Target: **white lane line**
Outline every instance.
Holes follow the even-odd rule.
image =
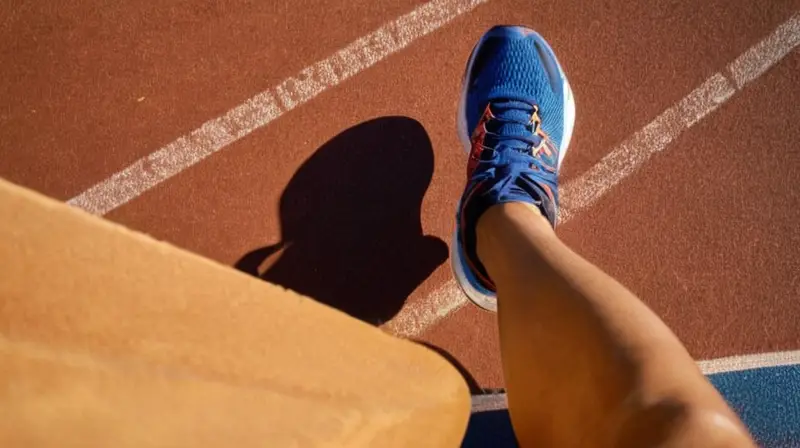
[[[404,337],[412,337],[419,334],[431,325],[460,308],[467,303],[467,299],[461,291],[455,281],[451,279],[426,297],[422,303],[405,305],[395,317],[382,326],[382,329],[396,335]]]
[[[488,0],[433,0],[349,44],[329,57],[309,66],[275,86],[258,94],[230,110],[222,116],[208,121],[201,126],[134,163],[68,201],[69,204],[100,216],[130,201],[157,185],[234,142],[265,126],[282,115],[407,46]]]
[[[738,89],[760,76],[776,63],[783,58],[800,43],[800,14],[796,14],[781,25],[768,37],[752,47],[740,56],[727,67]]]
[[[564,205],[559,216],[564,220],[594,203],[610,189],[634,172],[654,154],[662,150],[677,137],[729,99],[749,82],[758,78],[800,44],[800,14],[796,13],[767,37],[750,48],[728,65],[725,70],[734,80],[732,84],[723,73],[715,73],[697,88],[642,129],[624,141],[587,172],[564,186],[562,196]]]
[[[575,180],[564,185],[561,193],[563,203],[559,215],[559,222],[566,222],[579,211],[592,205],[610,189],[632,174],[654,154],[663,150],[678,136],[733,96],[736,91],[729,81],[721,73],[716,73],[680,101],[666,110],[640,130],[622,142],[589,170]]]
[[[796,365],[800,364],[800,350],[789,351],[744,355],[727,357],[709,360],[704,360],[697,363],[702,372],[707,375],[719,373],[732,372],[760,368]]]
[[[507,400],[507,395],[504,391],[500,393],[497,393],[481,395],[472,395],[471,413],[495,411],[507,409],[508,405]]]
[[[592,205],[613,187],[632,174],[654,154],[663,150],[681,134],[715,110],[749,82],[756,79],[787,55],[800,44],[800,13],[796,13],[768,36],[744,52],[725,68],[724,72],[715,73],[685,97],[621,143],[584,174],[561,187],[561,209],[559,215],[559,223],[566,223],[579,212]],[[407,305],[391,320],[383,328],[392,333],[408,337],[416,336],[448,315],[466,304],[467,300],[454,281],[450,280],[429,297]]]
[[[737,356],[698,361],[697,365],[705,375],[733,372],[755,369],[787,366],[800,365],[800,351],[776,352]],[[508,407],[506,393],[498,393],[472,396],[472,412],[484,412],[504,409]]]

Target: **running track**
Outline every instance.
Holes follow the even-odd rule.
[[[800,183],[800,107],[800,14],[800,1],[607,2],[490,0],[257,2],[241,1],[206,2],[182,1],[108,3],[90,0],[73,4],[13,1],[0,4],[0,93],[0,176],[313,297],[396,334],[427,342],[450,354],[482,388],[502,387],[494,316],[465,303],[452,284],[446,258],[453,213],[463,181],[463,156],[454,132],[454,113],[462,67],[475,40],[495,23],[526,23],[550,40],[568,74],[576,96],[578,120],[562,177],[566,190],[559,234],[575,249],[638,293],[681,336],[696,359],[729,359],[705,364],[709,372],[777,357],[796,364],[800,347]]]

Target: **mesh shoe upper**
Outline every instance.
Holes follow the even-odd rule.
[[[537,205],[554,226],[556,221],[558,198],[557,184],[559,149],[564,130],[564,99],[560,84],[550,76],[551,71],[545,66],[551,58],[545,54],[550,50],[539,45],[536,34],[522,27],[495,27],[487,33],[475,57],[475,61],[469,74],[466,107],[467,127],[472,130],[472,148],[467,170],[468,182],[458,213],[458,236],[470,274],[474,275],[483,288],[493,292],[494,285],[477,257],[475,246],[475,224],[482,213],[492,205],[509,202],[525,202]]]
[[[537,44],[534,34],[522,27],[495,27],[488,32],[485,42],[481,46],[472,69],[467,101],[467,122],[469,131],[475,129],[488,102],[505,99],[514,99],[539,105],[539,113],[544,131],[557,148],[561,145],[563,133],[563,118],[564,100],[560,86],[548,73],[544,60],[540,55],[549,51]]]

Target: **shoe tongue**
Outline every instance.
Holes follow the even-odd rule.
[[[532,108],[529,104],[518,101],[499,101],[492,103],[491,108],[493,115],[500,120],[494,121],[493,126],[489,131],[495,135],[487,134],[485,144],[488,146],[502,142],[503,145],[514,149],[525,150],[529,147],[529,143],[525,140],[530,138],[531,132],[527,126],[531,119]],[[514,137],[519,137],[519,139],[514,139]]]

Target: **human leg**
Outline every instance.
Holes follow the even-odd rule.
[[[544,446],[750,446],[751,441],[735,415],[702,375],[683,346],[662,321],[624,287],[566,247],[554,234],[558,203],[558,172],[571,136],[575,112],[572,92],[561,67],[549,46],[538,34],[524,27],[495,27],[483,36],[470,57],[465,74],[459,111],[459,135],[468,151],[467,184],[459,205],[452,257],[456,279],[470,300],[490,310],[499,305],[500,335],[512,420],[521,442]]]
[[[511,415],[520,442],[538,446],[676,446],[721,447],[752,446],[746,431],[722,398],[702,374],[676,336],[647,306],[619,283],[572,251],[558,239],[549,223],[533,205],[522,203],[508,203],[488,209],[477,223],[478,255],[497,286],[500,340]]]

